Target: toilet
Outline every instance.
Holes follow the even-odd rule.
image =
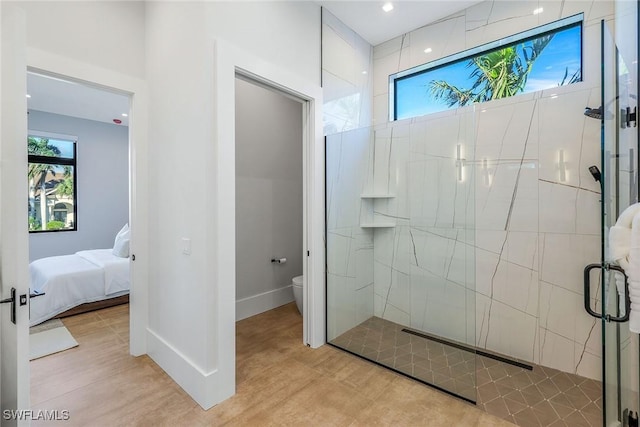
[[[302,301],[303,295],[303,276],[301,275],[293,278],[292,281],[293,293],[298,310],[302,315],[303,309],[303,305]]]

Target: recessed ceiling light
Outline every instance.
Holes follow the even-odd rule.
[[[536,8],[533,12],[534,15],[536,15],[541,13],[545,10],[541,7],[540,8]]]
[[[128,114],[124,113],[122,113],[122,117],[128,117]]]
[[[26,98],[31,98],[31,95],[30,94],[26,94]]]
[[[559,97],[558,96],[557,94],[551,94],[551,99],[555,99]]]
[[[365,70],[363,70],[362,73],[364,75],[368,74],[369,73]]]
[[[394,7],[392,3],[388,2],[382,6],[382,8],[385,12],[389,12],[394,9]]]
[[[427,54],[432,52],[432,48],[426,48],[424,51],[424,53],[428,53]]]

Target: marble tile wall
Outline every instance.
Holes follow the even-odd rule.
[[[363,202],[360,196],[372,188],[373,149],[372,112],[372,77],[373,73],[372,46],[323,7],[322,12],[322,59],[323,119],[324,132],[326,136],[327,248],[328,318],[328,335],[330,339],[355,326],[373,315],[373,234],[371,230],[360,228],[362,216],[373,216],[372,201]]]
[[[372,182],[378,191],[390,191],[396,197],[375,203],[375,215],[395,220],[396,227],[365,231],[373,234],[373,303],[374,315],[460,341],[474,341],[478,346],[520,359],[593,378],[600,378],[600,327],[582,309],[582,269],[586,264],[600,260],[600,187],[588,173],[588,166],[600,163],[599,123],[582,115],[585,106],[599,106],[600,19],[613,20],[613,3],[600,1],[550,2],[534,1],[487,1],[440,21],[374,47],[374,121]],[[583,82],[406,121],[388,124],[388,75],[399,71],[583,11],[584,15]],[[458,173],[457,145],[463,150],[463,180]],[[543,14],[532,15],[533,9],[544,7]],[[429,58],[423,51],[427,46],[433,48]]]
[[[372,230],[360,228],[362,205],[361,195],[371,187],[372,167],[373,163],[372,140],[373,133],[370,127],[358,129],[326,136],[326,202],[327,218],[327,326],[328,340],[332,339],[373,316],[374,273],[373,268],[374,243]]]
[[[339,64],[339,54],[325,56],[325,94],[338,87],[364,88],[373,75],[374,126],[331,135],[327,139],[328,336],[330,340],[373,315],[524,360],[592,378],[601,378],[600,327],[582,308],[582,268],[600,259],[600,188],[588,172],[588,166],[600,164],[599,123],[582,115],[584,107],[600,105],[600,19],[613,20],[613,3],[605,1],[542,2],[536,1],[487,1],[373,48],[373,73],[357,75],[367,60],[353,48],[357,36],[325,12],[323,42],[353,55],[352,65]],[[387,96],[389,74],[580,12],[584,13],[583,82],[390,124]],[[353,110],[360,113],[326,119],[328,133],[366,125],[366,103]],[[354,85],[337,85],[334,76],[351,76]],[[363,192],[386,196],[379,198],[361,198]],[[386,225],[379,228],[361,227],[363,222]],[[433,49],[430,58],[425,57],[426,42]],[[530,11],[543,6],[545,12],[535,16]]]
[[[325,135],[363,127],[370,127],[372,120],[372,71],[373,67],[372,56],[372,46],[323,7],[322,12],[322,65],[323,107],[323,123]]]

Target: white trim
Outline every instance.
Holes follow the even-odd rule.
[[[303,192],[305,199],[304,220],[307,225],[303,238],[303,249],[310,252],[307,262],[303,262],[303,272],[305,276],[304,307],[304,342],[314,347],[324,344],[324,288],[324,140],[322,134],[322,89],[318,82],[310,82],[235,46],[218,38],[215,42],[214,87],[214,133],[216,182],[216,198],[214,208],[216,219],[214,234],[216,238],[215,259],[207,273],[217,284],[216,297],[211,306],[212,319],[216,329],[216,342],[212,343],[212,361],[216,362],[220,377],[216,384],[218,388],[233,394],[235,387],[235,203],[235,84],[236,72],[305,101],[303,105],[303,133],[306,161],[303,168],[304,184]]]
[[[0,7],[0,90],[0,148],[2,165],[0,169],[0,298],[10,297],[10,288],[14,286],[18,295],[27,294],[29,286],[28,273],[28,231],[24,217],[28,196],[26,189],[27,165],[27,152],[25,144],[27,137],[27,127],[26,75],[23,71],[26,65],[25,47],[27,38],[25,13],[16,5],[2,3]],[[0,412],[7,410],[25,410],[30,408],[29,335],[28,306],[16,306],[16,324],[10,323],[10,304],[1,304],[0,309],[0,344],[2,348],[0,355],[1,382],[0,387]],[[8,425],[27,426],[31,424],[27,418],[19,418],[16,422],[6,421]],[[6,424],[4,419],[0,424]]]
[[[287,286],[272,290],[248,297],[240,299],[236,301],[236,321],[244,319],[270,310],[291,302],[294,300],[292,285],[291,284]]]
[[[185,390],[189,390],[189,395],[202,407],[207,409],[230,396],[221,393],[221,389],[217,390],[215,386],[218,370],[204,371],[195,363],[153,331],[147,328],[147,339],[149,355],[171,378]]]
[[[147,353],[146,330],[148,323],[148,263],[147,259],[148,249],[148,214],[147,201],[148,187],[147,178],[148,174],[147,153],[147,87],[145,81],[125,74],[33,48],[27,48],[27,71],[78,82],[102,89],[124,94],[130,96],[129,153],[130,187],[129,192],[130,204],[131,250],[136,256],[136,261],[132,263],[132,285],[130,295],[130,353],[137,356]]]
[[[32,130],[28,130],[28,136],[60,140],[77,143],[79,138],[77,136],[55,133],[46,131]]]

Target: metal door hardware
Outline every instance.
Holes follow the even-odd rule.
[[[634,123],[633,127],[637,127],[637,107],[633,107],[633,113],[630,107],[626,107],[626,109],[620,109],[620,117],[621,122],[620,125],[622,129],[631,127],[631,122]]]
[[[630,310],[630,299],[629,292],[628,277],[625,272],[621,267],[607,263],[603,264],[591,264],[586,266],[584,270],[584,307],[588,314],[594,317],[603,319],[614,322],[622,323],[629,320]],[[613,316],[608,314],[595,312],[591,307],[590,301],[591,299],[590,292],[591,294],[590,273],[594,269],[611,270],[616,271],[622,274],[624,278],[624,291],[625,311],[622,316]]]
[[[30,299],[45,295],[45,293],[44,292],[34,291],[30,291],[29,296]],[[30,308],[32,307],[29,307],[29,320],[30,318]],[[22,303],[21,305],[23,305]]]
[[[15,324],[16,324],[16,306],[15,302],[16,298],[16,289],[12,287],[11,289],[10,298],[5,298],[7,299],[0,300],[0,304],[5,303],[11,303],[11,322]]]
[[[11,292],[10,297],[2,300],[0,300],[0,304],[5,303],[11,303],[11,322],[16,324],[16,289],[11,287]],[[33,298],[44,295],[46,294],[42,292],[34,291],[32,293],[19,295],[18,300],[20,306],[24,306],[27,305],[28,298]]]

